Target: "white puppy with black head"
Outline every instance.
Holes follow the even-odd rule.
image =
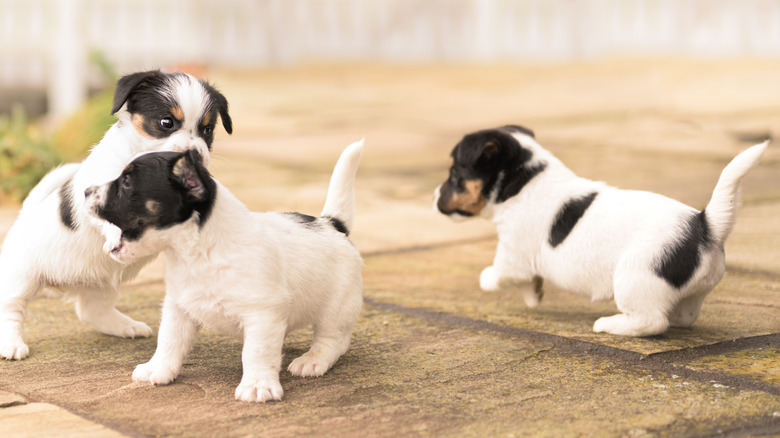
[[[133,278],[154,255],[128,265],[119,263],[106,254],[112,247],[101,248],[106,236],[119,234],[117,229],[89,215],[84,207],[85,189],[115,179],[137,154],[152,151],[195,150],[208,159],[218,116],[228,134],[233,131],[226,98],[206,82],[182,73],[165,74],[158,71],[147,71],[124,76],[118,81],[113,101],[112,114],[116,114],[118,119],[83,162],[65,165],[50,172],[31,192],[25,201],[17,219],[5,238],[0,256],[0,357],[7,359],[24,359],[30,352],[21,335],[28,301],[44,286],[58,287],[75,300],[77,316],[99,332],[122,337],[150,336],[152,332],[147,325],[129,318],[114,308],[119,296],[119,282]]]
[[[454,147],[449,179],[437,188],[435,206],[442,213],[456,219],[478,216],[492,220],[496,226],[499,240],[493,265],[483,270],[479,279],[482,290],[495,290],[509,286],[520,287],[528,306],[535,307],[542,298],[542,282],[546,280],[563,289],[590,296],[593,301],[614,299],[621,314],[597,319],[593,331],[630,336],[658,335],[670,327],[690,327],[698,318],[703,300],[722,278],[725,271],[724,243],[735,223],[740,199],[740,184],[743,177],[760,159],[769,142],[752,147],[738,155],[723,171],[706,208],[701,211],[655,193],[623,190],[578,177],[538,144],[530,130],[515,125],[501,128],[485,130],[467,135]]]
[[[168,384],[176,378],[201,326],[241,337],[244,342],[242,355],[243,377],[234,395],[237,399],[247,401],[281,400],[283,393],[279,380],[283,342],[287,333],[300,327],[314,325],[314,341],[309,351],[291,362],[288,369],[295,376],[318,376],[324,374],[348,348],[352,331],[362,306],[362,258],[347,236],[353,224],[355,205],[353,185],[363,146],[362,141],[350,146],[343,152],[334,170],[321,218],[295,213],[253,213],[209,174],[196,152],[144,154],[135,159],[114,182],[88,190],[88,201],[94,214],[118,226],[123,234],[112,256],[123,263],[133,263],[157,252],[164,252],[166,290],[156,352],[149,362],[138,366],[133,373],[133,379],[160,385]]]

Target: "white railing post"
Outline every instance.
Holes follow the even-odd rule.
[[[83,11],[80,6],[81,0],[54,0],[52,5],[55,9],[55,29],[53,33],[54,40],[50,46],[48,55],[51,66],[47,91],[50,117],[55,121],[59,121],[77,109],[85,99],[87,94],[86,65],[87,56],[81,30],[78,23]]]

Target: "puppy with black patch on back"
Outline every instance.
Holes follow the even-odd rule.
[[[114,241],[119,229],[86,213],[84,206],[86,188],[115,179],[137,154],[153,151],[173,151],[196,150],[207,162],[214,137],[214,129],[219,117],[227,133],[233,132],[226,98],[208,83],[183,73],[163,73],[159,71],[146,71],[123,76],[117,83],[111,113],[117,115],[117,120],[83,162],[64,165],[53,170],[42,179],[26,198],[18,217],[5,238],[0,255],[0,358],[18,360],[27,357],[30,350],[21,337],[28,302],[45,286],[58,288],[74,301],[78,317],[99,332],[120,337],[148,337],[152,332],[148,326],[121,313],[115,307],[119,294],[119,284],[136,276],[142,267],[154,258],[153,254],[132,264],[121,264],[108,255],[115,247],[102,245],[111,236]]]
[[[243,376],[235,392],[237,400],[262,402],[282,399],[283,391],[279,381],[283,342],[287,333],[298,328],[314,325],[314,339],[310,350],[291,362],[287,370],[295,376],[321,376],[348,350],[352,331],[362,306],[362,258],[348,237],[355,214],[354,181],[363,147],[361,140],[346,148],[335,166],[323,210],[319,218],[297,213],[253,213],[223,186],[209,175],[196,152],[144,154],[134,160],[114,182],[88,189],[89,210],[97,216],[118,226],[122,233],[111,256],[123,263],[133,263],[157,252],[164,253],[166,290],[156,352],[148,363],[137,366],[133,374],[135,380],[164,386],[176,378],[201,326],[242,338],[244,342],[242,354]]]
[[[619,189],[579,177],[537,143],[532,131],[517,125],[469,133],[453,149],[449,179],[436,189],[434,206],[442,213],[456,220],[479,216],[491,220],[496,226],[499,239],[493,265],[484,269],[480,276],[480,287],[487,291],[508,287],[520,288],[528,307],[537,307],[542,297],[542,282],[548,281],[560,288],[588,296],[594,301],[614,299],[620,314],[600,318],[594,323],[593,331],[629,336],[649,336],[663,333],[669,327],[690,327],[698,318],[704,297],[718,284],[725,272],[724,242],[732,231],[740,201],[741,178],[759,161],[769,142],[754,146],[739,154],[723,170],[708,205],[701,211],[655,193]]]

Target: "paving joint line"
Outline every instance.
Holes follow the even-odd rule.
[[[512,337],[550,344],[556,349],[565,353],[595,355],[604,360],[616,360],[623,363],[653,371],[662,372],[707,384],[714,382],[738,389],[761,391],[780,396],[780,385],[739,376],[725,372],[697,370],[687,367],[685,363],[705,356],[768,346],[777,346],[780,342],[780,333],[738,339],[705,346],[654,354],[644,354],[623,349],[553,334],[515,327],[511,327],[423,308],[409,307],[391,303],[376,301],[370,298],[364,298],[364,303],[376,309],[411,316],[430,322],[446,324],[469,329],[487,331]],[[683,363],[672,363],[678,361]]]

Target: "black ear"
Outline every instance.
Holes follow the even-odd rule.
[[[200,201],[207,199],[209,194],[209,188],[207,184],[207,178],[211,178],[203,165],[201,156],[196,150],[188,150],[174,163],[172,173],[179,185],[184,188],[193,199]]]
[[[461,165],[468,166],[472,166],[476,164],[480,161],[490,160],[498,155],[502,147],[502,139],[495,135],[493,135],[489,132],[480,132],[465,136],[459,145],[456,159]]]
[[[204,81],[201,81],[208,92],[211,98],[214,102],[216,106],[224,128],[228,134],[232,134],[232,120],[228,112],[228,102],[224,95],[217,90],[210,84]]]
[[[217,92],[217,96],[216,99],[221,120],[224,128],[228,134],[232,134],[232,120],[228,112],[228,103],[226,98],[221,93]]]
[[[139,72],[127,75],[122,77],[118,80],[113,100],[113,104],[111,112],[112,115],[119,111],[132,93],[147,80],[153,77],[163,75],[159,70],[152,70],[154,71]]]

